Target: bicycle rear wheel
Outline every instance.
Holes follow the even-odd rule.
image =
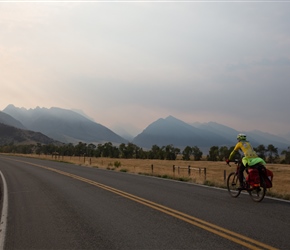
[[[231,172],[233,173],[230,173],[227,179],[227,188],[230,195],[235,198],[239,196],[241,192],[241,191],[242,190],[238,189],[240,185],[238,176],[235,172]]]
[[[253,201],[260,202],[264,199],[266,192],[266,184],[264,178],[262,177],[260,181],[260,186],[258,187],[253,187],[251,191],[248,191]]]

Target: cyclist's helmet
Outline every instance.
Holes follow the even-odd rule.
[[[238,134],[237,136],[237,140],[240,141],[246,140],[246,135],[244,134]]]

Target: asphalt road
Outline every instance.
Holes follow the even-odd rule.
[[[3,206],[1,220],[0,245],[7,249],[276,249],[290,249],[290,203],[274,199],[266,198],[260,203],[253,202],[248,195],[242,195],[238,198],[231,198],[225,190],[201,186],[197,185],[150,177],[50,161],[0,155],[0,170],[2,174],[1,199]],[[5,206],[5,182],[7,186],[7,203]]]

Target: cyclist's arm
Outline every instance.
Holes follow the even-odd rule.
[[[233,150],[230,155],[229,158],[230,162],[231,161],[237,152],[238,151]]]
[[[235,147],[231,153],[229,157],[230,162],[231,161],[235,155],[240,149],[240,143],[237,143]]]

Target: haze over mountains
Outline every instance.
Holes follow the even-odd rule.
[[[127,143],[126,140],[101,124],[96,123],[74,111],[57,108],[52,108],[48,109],[39,107],[32,109],[17,108],[13,105],[9,105],[2,111],[7,114],[8,114],[17,120],[27,129],[34,131],[40,132],[56,140],[66,143],[77,143],[81,141],[91,143],[102,143],[106,142],[119,143]]]
[[[181,149],[187,146],[197,146],[203,150],[207,150],[212,146],[233,146],[236,142],[236,135],[241,132],[229,127],[213,122],[188,124],[174,117],[161,118],[153,122],[143,130],[140,134],[129,140],[126,139],[104,126],[91,120],[83,115],[81,111],[75,112],[75,111],[58,108],[40,108],[30,109],[18,108],[13,105],[8,105],[0,114],[0,123],[5,124],[20,129],[24,129],[41,133],[57,141],[75,144],[79,142],[92,143],[96,144],[110,142],[114,144],[118,144],[131,142],[138,146],[149,150],[154,145],[163,146],[172,145]],[[290,140],[274,135],[255,130],[245,132],[254,146],[262,144],[266,146],[272,144],[281,150],[286,149],[290,146]]]

